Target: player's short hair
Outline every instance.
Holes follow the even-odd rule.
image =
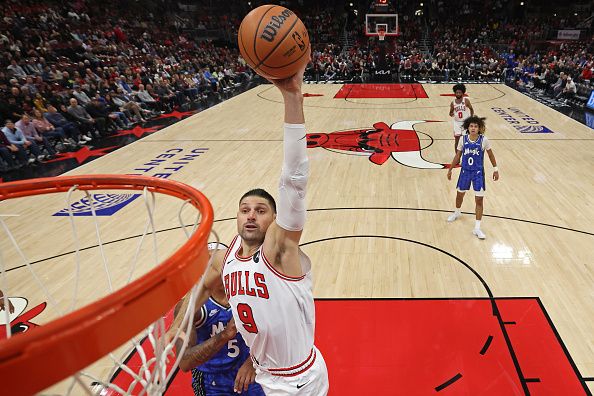
[[[454,93],[459,90],[460,90],[464,93],[462,94],[466,93],[466,88],[464,84],[460,83],[453,85],[453,89],[452,87]]]
[[[486,130],[486,124],[485,122],[486,118],[484,117],[479,117],[475,115],[475,116],[468,117],[468,118],[464,120],[463,127],[464,130],[468,130],[469,127],[471,123],[476,123],[479,127],[479,134],[484,134]]]
[[[276,204],[274,198],[268,192],[263,189],[259,188],[254,189],[250,190],[243,195],[240,200],[239,203],[241,203],[244,198],[251,196],[255,196],[263,198],[267,200],[272,208],[274,213],[276,214]]]

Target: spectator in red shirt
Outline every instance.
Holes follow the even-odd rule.
[[[581,76],[583,80],[585,80],[590,81],[592,78],[594,67],[591,65],[586,65],[583,70]]]

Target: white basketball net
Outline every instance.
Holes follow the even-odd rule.
[[[147,219],[141,234],[136,236],[136,248],[124,257],[133,256],[128,266],[113,261],[113,248],[109,253],[105,247],[113,242],[106,242],[97,211],[97,192],[79,191],[75,185],[66,193],[66,205],[74,249],[71,269],[74,277],[71,283],[72,288],[67,294],[71,296],[68,303],[63,303],[65,289],[44,281],[48,276],[38,274],[44,263],[33,266],[26,253],[18,242],[8,220],[18,215],[3,215],[0,206],[0,235],[5,234],[8,238],[0,244],[0,289],[3,293],[3,307],[9,307],[13,296],[19,296],[19,283],[10,282],[14,272],[21,276],[27,271],[30,276],[28,283],[37,285],[42,298],[57,312],[50,320],[73,311],[91,302],[86,296],[82,302],[81,295],[85,288],[105,282],[107,286],[106,294],[125,286],[163,261],[159,259],[159,250],[164,238],[158,233],[166,233],[157,228],[155,215],[156,203],[155,193],[151,192],[145,187],[142,195]],[[171,321],[171,315],[159,318],[129,342],[100,360],[101,364],[97,363],[82,370],[40,394],[82,395],[163,395],[188,343],[187,337],[179,338],[182,329],[187,335],[192,329],[194,314],[193,308],[197,289],[197,284],[188,293],[185,298],[189,299],[188,309],[183,313],[183,321],[173,341],[167,342],[166,331]],[[84,222],[89,229],[89,217],[75,217],[72,203],[74,192],[82,193],[89,207],[94,225],[93,229],[96,245],[90,250],[98,250],[100,259],[95,261],[94,279],[83,278],[82,254],[88,251],[89,237],[82,238],[79,234],[79,223]],[[184,213],[184,209],[190,201],[185,201],[180,205],[176,220],[180,225],[166,230],[181,229],[188,239],[195,231],[200,221],[200,212],[196,210],[196,215]],[[11,332],[11,321],[16,320],[8,309],[0,310],[0,319],[4,326],[7,338],[20,336]],[[181,345],[181,353],[175,355],[175,341]],[[217,244],[219,237],[213,231]],[[119,269],[117,276],[114,272],[114,267]],[[48,362],[48,364],[59,364],[59,362]],[[38,319],[35,324],[43,325]],[[56,297],[58,290],[62,297]],[[97,371],[96,364],[102,367]],[[82,248],[84,238],[86,247]]]

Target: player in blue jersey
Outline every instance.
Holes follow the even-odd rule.
[[[179,367],[184,371],[192,371],[192,388],[196,396],[228,396],[236,393],[245,396],[265,396],[261,386],[255,383],[255,372],[248,348],[235,326],[231,309],[221,283],[220,289],[213,289],[208,300],[196,314],[195,322],[195,331],[191,332],[189,342],[180,362]],[[178,341],[178,351],[182,341]]]
[[[475,210],[476,220],[473,232],[479,239],[484,239],[487,237],[480,228],[483,210],[483,202],[486,188],[484,164],[484,154],[486,150],[493,168],[493,180],[498,181],[499,175],[496,160],[489,141],[484,135],[485,131],[485,119],[473,115],[465,120],[463,126],[468,132],[458,143],[456,154],[447,173],[447,179],[451,181],[452,169],[462,158],[461,165],[461,170],[457,185],[456,208],[455,212],[448,217],[448,222],[453,222],[462,215],[460,210],[465,194],[472,186],[475,193],[475,200],[476,206]]]

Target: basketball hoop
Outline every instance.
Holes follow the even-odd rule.
[[[398,32],[398,14],[366,14],[365,19],[365,35],[369,37],[374,37],[384,42],[386,37],[390,37],[395,35],[395,32]]]
[[[386,32],[384,29],[380,29],[379,31],[378,29],[378,33],[379,41],[383,41],[385,40]]]
[[[67,192],[67,208],[75,241],[76,273],[74,296],[67,309],[62,309],[64,297],[57,300],[53,298],[61,287],[48,287],[37,274],[44,267],[33,267],[0,213],[0,231],[9,235],[3,246],[12,246],[17,253],[7,257],[8,250],[0,251],[1,291],[14,295],[23,284],[8,285],[5,265],[11,264],[13,272],[22,276],[25,270],[13,264],[21,260],[33,276],[31,283],[40,285],[39,294],[49,301],[48,308],[55,302],[61,314],[35,329],[11,337],[10,320],[6,321],[7,339],[0,340],[0,370],[3,393],[9,395],[37,393],[72,375],[66,394],[135,394],[162,395],[182,356],[173,357],[173,344],[177,339],[167,341],[164,317],[188,291],[189,305],[180,329],[189,330],[193,324],[194,304],[198,281],[209,260],[207,244],[213,222],[213,209],[207,198],[199,191],[187,185],[174,181],[151,177],[120,175],[88,175],[37,179],[0,184],[0,199],[3,209],[15,210],[17,198],[38,200],[37,196]],[[122,190],[143,191],[144,207],[138,202],[125,208],[132,213],[147,211],[148,221],[138,223],[144,225],[144,234],[133,237],[139,239],[132,269],[124,266],[120,256],[116,265],[108,262],[104,250],[110,242],[103,242],[97,217],[98,201],[88,192],[98,190]],[[165,260],[158,260],[156,248],[163,249],[158,242],[155,221],[156,194],[166,207],[179,199],[180,206],[178,216],[181,223],[184,208],[189,204],[197,210],[196,217],[192,213],[193,228],[188,231],[182,221],[181,227],[188,239],[179,247],[170,248],[174,252]],[[89,304],[77,308],[78,277],[86,268],[80,267],[79,255],[85,254],[94,249],[99,249],[109,282],[108,292]],[[84,194],[90,204],[98,242],[97,246],[81,248],[71,201],[71,193]],[[142,361],[137,371],[131,369],[127,361],[110,353],[127,341],[131,342],[130,350],[139,352]],[[109,374],[105,380],[81,370],[106,355]],[[147,234],[153,237],[154,261],[145,259],[141,248]],[[111,379],[119,369],[131,378],[127,389],[111,384]],[[145,337],[150,341],[153,357],[143,350],[138,340]],[[79,229],[93,229],[88,217],[78,217]],[[117,279],[109,274],[110,263],[113,273],[122,272],[125,276],[120,288],[117,284]],[[0,312],[1,320],[9,316],[7,309]],[[109,248],[125,256],[128,251],[119,251],[110,244]],[[100,282],[96,274],[88,288]],[[21,205],[19,210],[26,214],[30,207]],[[55,264],[68,265],[66,257]],[[159,218],[171,218],[166,210]],[[146,271],[133,279],[133,272]],[[56,197],[49,196],[46,202],[54,202]],[[134,215],[127,223],[140,218]],[[184,340],[182,351],[188,343]],[[163,194],[174,198],[162,198]]]

